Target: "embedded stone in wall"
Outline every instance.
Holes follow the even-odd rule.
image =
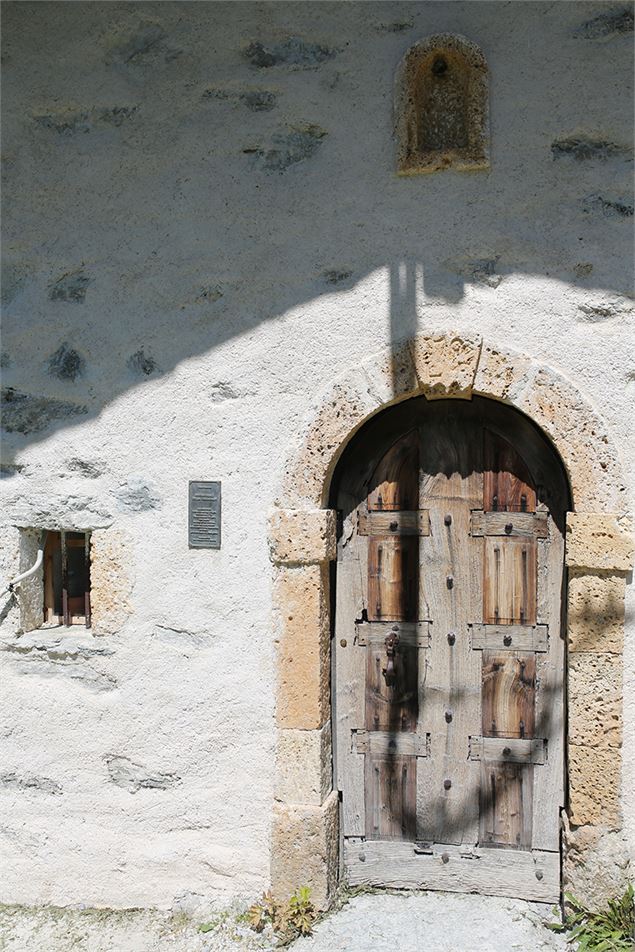
[[[165,790],[180,782],[180,777],[172,772],[150,771],[146,768],[134,762],[127,757],[115,755],[106,755],[105,760],[110,780],[117,786],[124,788],[133,794],[142,789],[150,789]]]
[[[599,569],[628,572],[632,569],[635,556],[635,543],[630,520],[626,517],[603,513],[575,512],[567,514],[566,543],[566,562],[569,567],[579,569]]]
[[[98,460],[86,460],[76,457],[65,460],[64,468],[66,472],[75,473],[87,479],[95,479],[100,477],[107,472],[107,467],[104,461]]]
[[[85,359],[73,348],[71,348],[66,342],[61,345],[49,359],[48,368],[49,375],[56,377],[61,380],[69,380],[73,382],[79,377],[83,375],[85,370]]]
[[[19,774],[9,771],[0,774],[0,788],[13,789],[20,791],[33,791],[58,796],[62,794],[62,786],[50,778],[29,774]]]
[[[69,136],[81,133],[88,133],[92,130],[101,126],[110,126],[119,127],[125,122],[133,117],[138,110],[138,106],[117,105],[115,106],[80,110],[70,106],[62,110],[56,109],[33,115],[33,121],[41,127],[55,131],[59,135]]]
[[[269,543],[271,560],[277,564],[304,564],[317,563],[334,559],[336,555],[336,513],[332,510],[289,510],[277,509],[271,513],[269,521]]]
[[[634,26],[634,15],[632,7],[627,6],[608,10],[602,13],[586,22],[576,31],[576,35],[591,39],[596,38],[601,38],[624,34],[632,33]]]
[[[53,422],[88,413],[88,406],[46,397],[22,393],[12,388],[7,388],[2,391],[2,424],[4,429],[10,433],[14,432],[26,435],[34,434],[46,429]]]
[[[320,730],[306,730],[284,729],[278,731],[278,737],[276,761],[277,765],[274,795],[277,800],[287,804],[302,804],[321,805],[330,793],[332,785],[331,740],[331,726],[329,721]]]
[[[622,742],[622,657],[617,655],[592,652],[570,652],[568,673],[569,687],[569,735],[573,742],[588,747],[620,747]]]
[[[329,621],[329,566],[321,564],[279,568],[274,582],[273,599],[278,647],[278,681],[276,717],[279,727],[310,730],[321,728],[329,718],[330,710]]]
[[[631,879],[629,851],[627,838],[623,832],[609,831],[600,827],[586,825],[576,828],[567,828],[565,834],[566,847],[563,852],[563,866],[564,890],[578,897],[584,897],[584,904],[591,908],[600,908],[606,905],[607,901],[623,894]]]
[[[309,42],[300,37],[293,36],[280,43],[271,45],[265,45],[261,42],[255,41],[249,44],[244,51],[245,56],[253,66],[260,68],[269,68],[275,66],[284,66],[294,69],[313,69],[336,55],[336,51],[318,43]]]
[[[99,529],[91,532],[90,556],[92,629],[97,636],[114,633],[120,630],[132,612],[130,598],[132,590],[133,552],[130,537],[121,530],[109,529]]]
[[[92,282],[93,278],[82,269],[76,271],[67,273],[63,275],[50,287],[49,296],[50,300],[55,301],[63,301],[75,303],[84,303],[85,301],[87,290]]]
[[[162,507],[161,499],[156,491],[149,481],[140,476],[130,476],[126,482],[118,487],[114,492],[119,508],[131,512],[143,512]]]
[[[481,349],[481,341],[480,337],[448,333],[443,335],[415,338],[412,342],[412,351],[417,376],[420,388],[428,399],[442,398],[450,396],[470,398]]]
[[[595,194],[586,197],[582,202],[582,208],[585,213],[600,213],[603,217],[621,220],[633,217],[634,211],[634,206],[624,199],[610,199],[599,194]]]
[[[587,824],[601,825],[609,829],[619,829],[621,825],[620,796],[620,782],[622,761],[620,749],[589,747],[569,743],[569,764],[570,820],[573,825],[580,826]]]
[[[337,793],[333,792],[322,806],[274,805],[272,836],[271,880],[273,892],[277,898],[286,900],[300,885],[310,887],[312,900],[318,909],[325,909],[337,883],[338,845],[338,802]]]
[[[109,40],[110,50],[106,57],[106,63],[119,62],[125,64],[137,64],[149,55],[160,51],[165,52],[164,41],[168,35],[159,23],[141,23],[136,29],[126,35],[114,36]]]
[[[286,131],[277,133],[272,138],[273,147],[268,149],[247,149],[247,153],[253,153],[264,170],[282,172],[291,166],[312,157],[319,149],[322,139],[327,135],[326,131],[315,124],[302,124],[288,127]]]
[[[568,605],[567,614],[567,626],[570,652],[591,652],[621,654],[624,640],[625,594],[625,576],[606,572],[589,574],[583,570],[579,571],[572,569],[569,573],[567,596]]]
[[[603,161],[630,153],[632,150],[624,144],[604,139],[595,138],[581,134],[562,138],[553,141],[551,147],[553,159],[571,158],[577,161],[585,161],[596,160]]]
[[[144,350],[140,349],[129,357],[127,363],[128,368],[136,375],[141,376],[150,376],[158,369],[154,358],[146,354]]]

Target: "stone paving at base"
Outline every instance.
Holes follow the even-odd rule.
[[[299,939],[290,946],[292,952],[540,952],[571,949],[563,937],[552,932],[545,926],[545,919],[553,920],[548,907],[515,900],[444,893],[384,893],[358,895],[319,922],[312,936]],[[236,919],[237,908],[204,920],[213,927],[206,933],[198,931],[202,920],[151,910],[78,910],[42,908],[2,907],[0,911],[0,951],[5,952],[158,952],[272,952],[276,944],[271,936],[255,934]]]

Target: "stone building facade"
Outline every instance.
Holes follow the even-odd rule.
[[[581,897],[595,902],[622,889],[635,845],[635,629],[632,621],[633,395],[632,7],[607,3],[6,3],[4,7],[4,185],[2,579],[8,581],[34,564],[43,531],[90,532],[92,627],[44,624],[42,569],[2,597],[3,725],[3,901],[133,907],[254,895],[271,885],[282,894],[308,882],[323,905],[338,880],[338,797],[332,778],[330,682],[331,588],[337,524],[328,496],[334,467],[354,433],[383,408],[416,395],[502,401],[526,414],[548,436],[566,469],[573,503],[567,522],[568,808],[563,817],[564,882]],[[443,121],[453,102],[408,98],[410,65],[436,52],[464,57],[472,96],[455,125]],[[188,482],[221,481],[223,534],[218,550],[188,546]],[[439,139],[410,137],[408,116],[421,108],[439,116]]]

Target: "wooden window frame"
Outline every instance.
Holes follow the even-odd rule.
[[[43,613],[44,625],[49,624],[57,618],[58,624],[67,627],[82,625],[87,628],[91,628],[90,567],[90,532],[78,532],[71,530],[47,531],[44,553],[43,584]],[[68,549],[82,548],[84,553],[85,584],[83,594],[73,596],[69,595]],[[61,576],[59,582],[61,589],[61,610],[56,611],[55,584],[56,569],[55,564],[55,554],[60,552]]]

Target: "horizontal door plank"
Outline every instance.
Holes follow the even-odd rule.
[[[546,513],[510,512],[486,512],[474,509],[471,514],[471,536],[499,536],[537,538],[546,538],[548,534],[548,517]]]
[[[511,763],[532,764],[544,764],[546,759],[546,742],[540,739],[469,736],[469,758],[473,760],[502,761]]]
[[[529,651],[546,652],[548,648],[548,625],[544,624],[534,625],[524,625],[516,624],[506,625],[484,624],[471,624],[471,647],[476,650],[487,649],[507,649],[515,651]]]
[[[430,643],[429,620],[417,622],[398,622],[390,621],[384,622],[378,621],[357,623],[356,628],[356,644],[362,646],[370,646],[383,645],[387,636],[394,633],[398,634],[400,645],[424,648],[428,648]]]
[[[377,840],[352,843],[344,839],[344,866],[350,886],[378,884],[398,888],[419,888],[510,897],[542,902],[558,902],[560,895],[560,857],[558,852],[508,850],[482,847],[467,848],[455,845],[425,844],[425,848],[416,843]]]
[[[425,733],[352,730],[352,750],[356,753],[369,753],[373,755],[391,757],[391,756],[412,755],[419,757],[428,757],[430,753],[430,733]]]
[[[360,512],[359,516],[358,535],[386,536],[401,535],[428,536],[430,532],[430,519],[428,510],[408,511],[371,511],[367,513]]]

